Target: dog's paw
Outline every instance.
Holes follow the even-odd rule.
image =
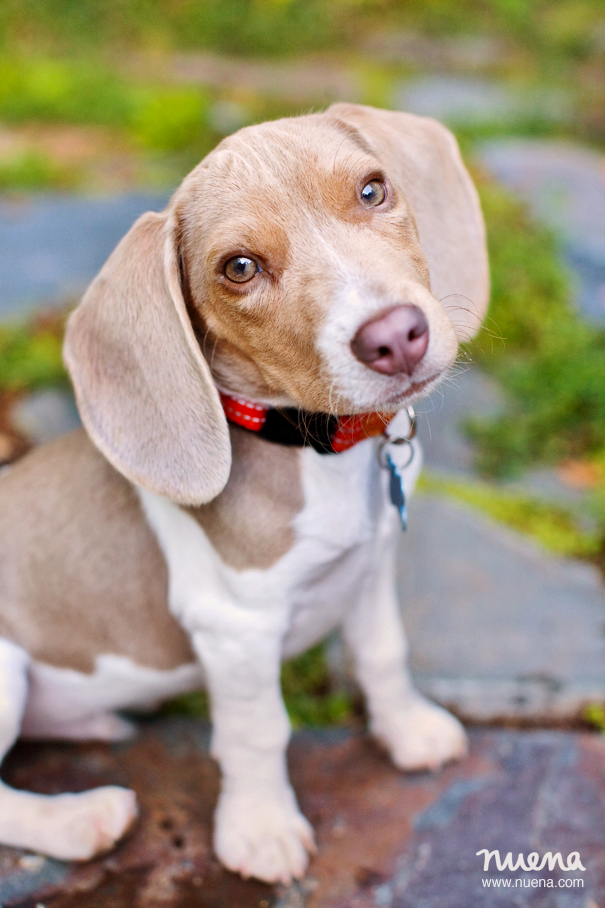
[[[312,827],[300,812],[291,789],[287,789],[278,796],[273,793],[222,793],[215,815],[215,829],[214,846],[217,856],[229,870],[240,873],[244,878],[254,877],[268,883],[280,882],[286,884],[303,876],[308,864],[308,854],[316,851]]]
[[[130,828],[138,815],[135,792],[116,786],[106,786],[78,794],[65,794],[46,799],[39,807],[39,830],[46,841],[40,841],[35,849],[60,860],[85,861],[109,851]]]
[[[462,725],[458,720],[444,709],[417,695],[406,707],[399,709],[372,726],[372,733],[387,749],[395,765],[403,770],[435,769],[449,761],[461,758],[467,754],[467,738]]]

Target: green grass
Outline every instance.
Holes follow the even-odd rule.
[[[351,722],[355,713],[355,705],[352,698],[348,693],[333,690],[326,661],[324,644],[320,644],[282,665],[282,689],[287,710],[294,727],[309,725],[319,726],[328,725],[342,725]]]
[[[486,483],[446,479],[425,472],[420,478],[419,489],[428,492],[452,498],[481,511],[501,523],[531,537],[547,549],[559,555],[583,558],[594,558],[601,550],[602,540],[599,532],[591,533],[581,530],[572,514],[566,509],[541,500],[496,488]]]
[[[283,56],[356,47],[375,30],[412,29],[440,35],[473,34],[479,26],[483,32],[514,40],[529,50],[580,59],[602,52],[598,31],[604,17],[600,0],[230,0],[104,0],[103,4],[93,0],[4,0],[0,8],[0,44],[7,46],[44,46],[56,52],[77,47],[93,50],[116,43],[120,46],[168,50],[178,48],[204,48],[231,54]]]
[[[593,703],[586,706],[583,713],[583,718],[588,724],[602,733],[605,734],[605,705],[598,703]]]
[[[352,721],[356,711],[352,698],[346,693],[332,691],[325,655],[324,645],[320,644],[282,665],[282,690],[287,711],[293,727],[346,725]],[[162,712],[169,715],[180,715],[202,719],[209,719],[209,700],[205,691],[199,691],[177,697],[164,706]]]
[[[129,78],[106,64],[91,60],[56,60],[41,56],[19,57],[6,54],[0,57],[0,120],[14,124],[36,122],[103,126],[119,130],[143,147],[161,151],[172,151],[194,146],[207,151],[215,137],[208,121],[211,98],[202,88],[166,85],[160,82],[151,83]]]
[[[507,395],[507,405],[503,414],[493,420],[473,420],[467,428],[478,449],[478,466],[487,476],[515,475],[532,462],[554,463],[562,459],[592,456],[605,449],[605,332],[583,323],[570,304],[570,282],[560,260],[560,251],[553,234],[531,221],[522,205],[493,184],[483,180],[479,182],[488,230],[492,279],[492,298],[487,322],[471,349],[471,357],[500,380]]]
[[[43,190],[51,188],[70,189],[76,188],[81,181],[82,175],[77,169],[60,165],[54,161],[41,151],[32,150],[23,152],[0,161],[0,192],[10,191],[27,192]]]

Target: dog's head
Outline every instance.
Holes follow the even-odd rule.
[[[119,471],[135,482],[182,503],[197,504],[210,500],[225,486],[231,465],[228,430],[216,387],[265,403],[340,414],[397,410],[434,387],[454,361],[458,341],[477,331],[487,305],[488,283],[484,228],[477,196],[450,132],[430,119],[339,103],[323,113],[246,128],[222,142],[184,181],[164,213],[143,215],[116,249],[68,321],[65,352],[83,421],[94,442]]]

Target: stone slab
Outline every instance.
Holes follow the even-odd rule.
[[[0,847],[0,903],[6,908],[222,908],[505,908],[594,908],[605,903],[605,738],[587,733],[472,730],[470,758],[436,773],[400,775],[366,736],[345,731],[296,733],[290,752],[291,775],[303,809],[316,829],[319,851],[302,883],[286,888],[245,881],[223,870],[211,853],[211,817],[218,790],[218,771],[207,753],[208,729],[190,720],[164,719],[143,722],[139,738],[128,744],[51,745],[19,744],[8,760],[5,777],[14,785],[49,793],[111,783],[132,785],[140,798],[141,818],[131,837],[105,858],[82,865],[68,865]],[[579,852],[585,871],[536,873],[483,871],[483,857],[475,855],[484,848],[517,855]],[[486,885],[488,879],[510,880],[513,891]],[[522,883],[533,878],[545,880],[540,889]],[[570,879],[582,879],[582,888],[564,885]]]
[[[558,141],[531,139],[505,139],[489,141],[481,146],[478,157],[481,163],[503,183],[512,189],[526,201],[537,218],[557,232],[563,241],[565,258],[576,280],[576,299],[581,312],[590,320],[603,323],[605,319],[605,156],[597,151],[578,145]]]
[[[464,422],[472,418],[491,418],[502,408],[503,396],[498,384],[491,377],[474,366],[467,366],[462,372],[436,389],[428,399],[422,399],[416,406],[418,436],[422,444],[424,465],[429,469],[462,477],[471,477],[477,474],[474,468],[474,447],[463,431]]]
[[[56,195],[52,194],[14,198],[0,198],[0,317],[15,316],[54,302],[62,303],[80,294],[95,275],[115,246],[140,214],[148,210],[160,211],[169,199],[166,193],[136,194],[101,197]]]
[[[395,91],[395,106],[399,109],[437,119],[455,128],[483,125],[506,126],[512,130],[522,122],[561,123],[569,122],[573,112],[571,95],[565,91],[546,87],[536,88],[529,92],[526,86],[520,88],[501,80],[497,80],[478,75],[443,73],[438,72],[420,75],[406,81]],[[475,45],[477,51],[481,45]]]
[[[453,502],[422,494],[411,502],[408,533],[401,540],[399,560],[399,586],[405,624],[410,640],[411,665],[418,684],[426,693],[473,721],[520,720],[547,723],[576,720],[587,702],[605,701],[605,592],[599,572],[589,564],[553,557],[531,542],[488,519],[480,513]]]

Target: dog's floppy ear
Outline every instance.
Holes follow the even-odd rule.
[[[178,233],[175,218],[170,212],[161,214],[148,213],[142,216],[118,245],[68,320],[63,356],[74,384],[80,415],[91,439],[117,470],[138,485],[183,504],[201,504],[214,498],[226,484],[232,460],[227,425],[216,387],[189,320],[182,291],[178,254]]]
[[[476,333],[485,314],[489,297],[489,278],[485,228],[477,192],[462,161],[456,140],[446,128],[434,120],[407,113],[386,111],[364,106],[343,103],[332,105],[326,113],[355,129],[383,163],[387,174],[398,189],[402,191],[413,210],[418,228],[420,243],[428,263],[432,292],[443,304],[462,341]]]

